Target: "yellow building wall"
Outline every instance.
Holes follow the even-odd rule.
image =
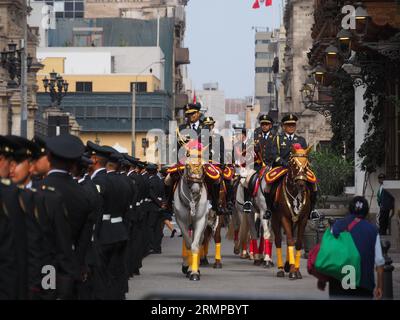
[[[119,74],[101,75],[65,75],[61,74],[64,80],[66,80],[69,84],[68,92],[76,92],[76,82],[92,82],[92,92],[130,92],[130,82],[147,82],[147,92],[153,92],[160,89],[161,85],[160,81],[157,77],[153,76],[148,76],[142,75],[138,76],[134,75],[123,75]],[[49,75],[41,74],[37,76],[37,80],[39,88],[38,92],[45,92],[42,79],[43,80],[46,75],[49,79]]]
[[[41,62],[44,66],[38,73],[38,75],[40,74],[47,75],[47,78],[49,78],[49,73],[54,71],[60,74],[64,74],[64,66],[65,58],[63,57],[48,57],[43,59]]]

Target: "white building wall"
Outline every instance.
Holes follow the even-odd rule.
[[[225,96],[223,91],[219,90],[203,90],[197,91],[196,89],[196,94],[198,102],[202,103],[202,109],[206,116],[212,116],[216,122],[216,127],[220,129],[224,128],[225,120]]]

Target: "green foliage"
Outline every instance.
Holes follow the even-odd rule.
[[[316,175],[318,180],[319,196],[326,199],[327,196],[338,196],[343,194],[344,188],[349,180],[354,176],[354,163],[345,159],[333,151],[323,151],[321,152],[313,152],[311,155],[311,159],[312,169]]]
[[[366,104],[364,117],[363,121],[369,121],[368,130],[363,143],[358,151],[359,155],[363,160],[360,167],[365,171],[369,173],[375,172],[377,168],[383,165],[385,158],[385,145],[384,108],[385,104],[389,102],[386,94],[387,64],[386,58],[376,53],[369,53],[359,53],[358,58],[362,66],[362,74],[363,80],[366,85],[366,90],[364,97]]]
[[[332,85],[332,92],[334,107],[331,112],[331,126],[333,135],[331,140],[331,144],[333,151],[340,155],[344,155],[349,161],[354,161],[354,104],[354,92],[353,81],[350,75],[343,70],[339,70],[335,75],[335,79]]]

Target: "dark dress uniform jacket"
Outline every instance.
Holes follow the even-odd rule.
[[[307,144],[305,139],[302,137],[295,134],[293,135],[294,137],[292,141],[288,139],[288,138],[285,133],[278,135],[276,138],[276,143],[274,143],[274,152],[276,153],[275,164],[277,166],[287,166],[288,164],[289,159],[291,151],[291,148],[293,144],[300,144],[303,149],[307,148]]]
[[[222,136],[222,135],[215,133],[210,133],[209,144],[209,149],[208,147],[209,153],[209,158],[213,163],[216,162],[220,164],[224,164],[225,162],[225,151],[224,140]]]
[[[9,300],[17,298],[17,269],[18,265],[16,264],[17,260],[15,253],[16,248],[15,245],[15,234],[9,210],[5,206],[5,189],[9,187],[1,182],[0,183],[0,300]]]
[[[106,174],[104,181],[105,183],[102,188],[103,202],[103,220],[101,224],[100,237],[100,244],[111,244],[128,240],[128,235],[124,221],[130,205],[129,192],[127,189],[126,184],[122,182],[121,178],[117,172],[111,172]]]
[[[178,141],[177,150],[177,156],[179,159],[179,151],[182,146],[183,146],[183,142],[179,139],[181,138],[185,138],[188,134],[189,130],[193,130],[192,125],[191,123],[187,123],[179,126],[178,130],[181,137],[177,137]],[[201,144],[202,140],[205,140],[205,138],[202,139],[201,131],[209,128],[205,125],[200,121],[200,122],[196,130],[195,129],[197,136],[199,144],[200,142]]]
[[[68,220],[70,225],[73,248],[76,253],[77,263],[82,263],[79,260],[81,256],[82,247],[87,247],[85,236],[85,232],[89,217],[92,213],[94,209],[89,201],[84,188],[80,185],[68,173],[56,172],[52,172],[43,180],[43,184],[54,188],[56,192],[60,195],[67,210]],[[77,275],[79,278],[79,269]]]
[[[165,195],[165,191],[163,182],[159,176],[157,175],[150,175],[148,179],[149,191],[149,199],[150,197],[151,201],[149,204],[149,210],[153,211],[157,211],[161,209],[162,203],[166,201]]]
[[[276,137],[273,135],[271,131],[268,133],[268,137],[265,139],[261,128],[260,127],[255,130],[254,134],[255,152],[260,155],[263,162],[263,163],[271,167],[276,158],[276,152],[275,145],[274,147]]]

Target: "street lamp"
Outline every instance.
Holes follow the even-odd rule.
[[[46,76],[43,80],[42,80],[45,91],[45,92],[49,92],[51,99],[51,107],[60,107],[61,102],[63,97],[67,94],[68,90],[69,83],[65,80],[64,80],[62,76],[53,71],[49,74],[50,78],[49,80]]]
[[[367,31],[369,23],[370,17],[367,11],[363,6],[361,2],[358,2],[356,5],[358,6],[355,11],[355,20],[356,24],[355,29],[355,33],[361,40],[367,33]]]
[[[325,50],[325,63],[326,67],[329,71],[333,71],[336,70],[339,64],[339,54],[338,56],[339,51],[337,47],[335,47],[332,41],[331,43]]]
[[[343,29],[338,32],[338,33],[336,37],[339,45],[339,51],[341,55],[342,55],[344,59],[348,59],[350,57],[351,53],[352,38],[352,34],[349,30]]]
[[[8,49],[5,48],[1,53],[1,64],[3,68],[7,69],[10,79],[8,82],[8,88],[16,88],[21,85],[22,65],[22,54],[23,48],[17,49],[17,44],[12,41],[8,45]],[[33,60],[33,59],[28,53],[27,60],[27,64],[28,72],[30,72]]]
[[[323,84],[326,76],[327,70],[320,64],[318,64],[315,68],[312,73],[314,78],[315,82],[319,84]]]

